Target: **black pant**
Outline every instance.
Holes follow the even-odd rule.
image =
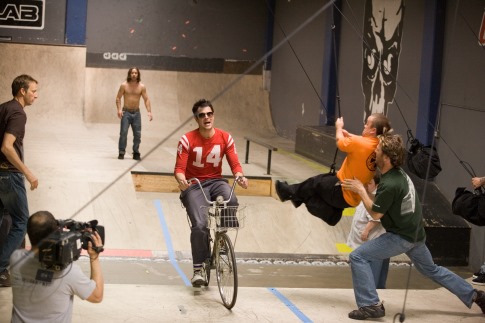
[[[292,201],[304,203],[311,214],[321,219],[331,226],[336,225],[340,220],[342,215],[343,209],[350,207],[343,197],[342,189],[339,180],[335,174],[321,174],[310,178],[298,184],[289,185],[293,195]]]

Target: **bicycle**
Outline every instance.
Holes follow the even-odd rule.
[[[226,231],[234,230],[236,231],[244,226],[245,218],[245,207],[233,206],[226,205],[231,199],[234,192],[235,186],[239,178],[235,179],[228,199],[224,200],[222,196],[218,196],[215,201],[210,201],[207,197],[200,182],[197,178],[192,178],[188,180],[189,183],[196,182],[201,190],[205,199],[209,206],[201,206],[208,219],[208,229],[212,231],[209,235],[208,243],[211,257],[204,262],[202,272],[205,279],[205,286],[209,286],[211,270],[215,269],[218,288],[223,304],[227,309],[231,309],[235,305],[237,297],[238,281],[236,260],[233,244]]]

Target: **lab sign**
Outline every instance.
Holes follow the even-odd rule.
[[[0,0],[0,28],[30,29],[43,29],[44,27],[45,0]]]

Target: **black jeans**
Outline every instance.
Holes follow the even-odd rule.
[[[321,219],[331,226],[336,225],[340,220],[342,215],[343,209],[350,207],[344,199],[340,182],[336,175],[332,174],[321,174],[310,178],[298,184],[290,185],[290,188],[293,193],[292,201],[304,203],[311,214]]]

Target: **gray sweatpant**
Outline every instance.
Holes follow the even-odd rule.
[[[190,238],[192,251],[193,264],[201,264],[208,258],[210,258],[209,241],[209,234],[207,216],[201,206],[209,206],[204,197],[197,183],[193,185],[181,193],[180,198],[182,203],[186,209],[191,223],[191,234]],[[220,178],[222,179],[210,179],[202,182],[202,186],[209,200],[214,201],[219,196],[223,196],[226,201],[229,197],[231,188],[227,180]],[[234,194],[228,204],[230,206],[237,206],[238,202],[236,197]]]

